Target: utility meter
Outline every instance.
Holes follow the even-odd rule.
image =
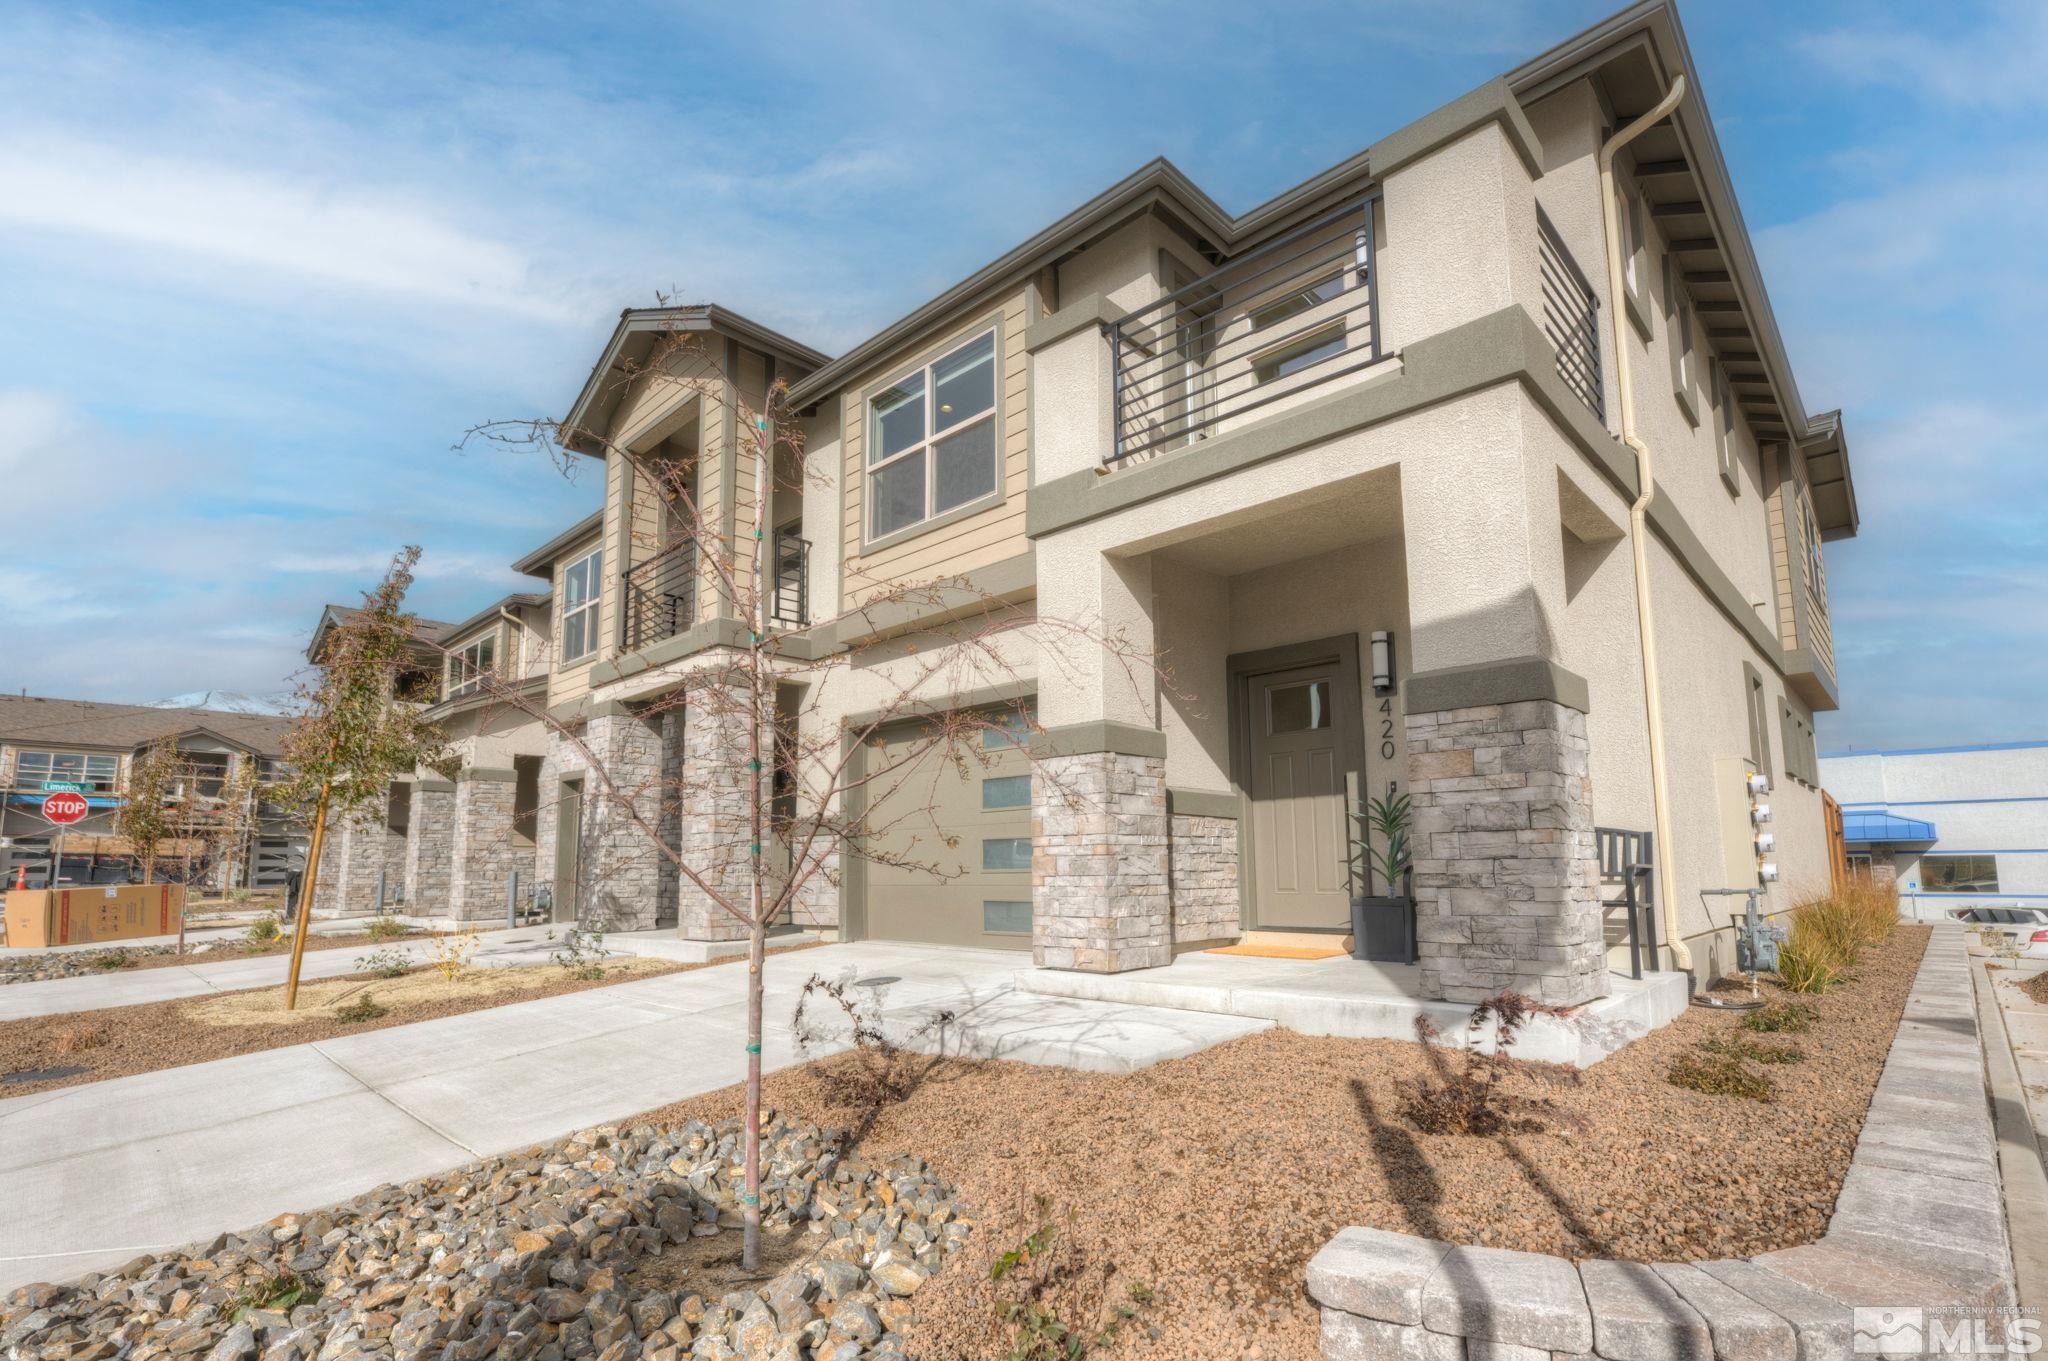
[[[1759,854],[1767,854],[1773,851],[1775,847],[1775,838],[1773,834],[1768,832],[1761,832],[1756,837],[1756,847]]]
[[[1768,824],[1772,819],[1772,813],[1771,806],[1767,803],[1758,802],[1753,805],[1751,811],[1752,821],[1758,825]]]
[[[1779,876],[1777,864],[1773,861],[1762,861],[1758,867],[1758,878],[1765,883],[1777,882]]]

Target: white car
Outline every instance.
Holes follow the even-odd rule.
[[[1970,925],[1999,928],[2016,942],[2025,958],[2048,959],[2048,909],[2007,906],[1991,907],[1950,908],[1947,915],[1952,919]]]

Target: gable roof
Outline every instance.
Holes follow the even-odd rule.
[[[604,519],[601,508],[512,563],[513,570],[523,574],[551,580],[553,563],[563,552],[599,530]]]
[[[17,746],[77,746],[108,747],[131,751],[163,737],[209,736],[236,747],[264,756],[280,755],[284,738],[292,725],[291,718],[199,709],[167,709],[151,706],[15,695],[0,696],[0,742]]]
[[[361,607],[328,604],[324,608],[306,650],[308,660],[316,660],[326,636],[334,629],[362,612]],[[417,650],[423,654],[435,650],[448,638],[455,625],[442,621],[415,617],[413,636]]]

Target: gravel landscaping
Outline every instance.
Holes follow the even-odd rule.
[[[214,1361],[340,1361],[377,1356],[474,1361],[682,1361],[902,1361],[915,1296],[972,1232],[952,1189],[917,1159],[848,1157],[841,1135],[809,1124],[764,1120],[762,1217],[778,1257],[753,1276],[736,1268],[743,1153],[737,1123],[609,1128],[400,1186],[385,1186],[331,1210],[279,1217],[264,1226],[219,1238],[198,1253],[151,1255],[65,1286],[28,1285],[0,1302],[0,1350],[10,1357],[57,1361],[204,1359]]]
[[[109,945],[100,949],[67,951],[54,954],[0,958],[0,985],[32,982],[219,961],[228,958],[251,958],[289,954],[292,942],[288,935],[266,942],[256,942],[239,935],[189,943],[181,956],[173,944],[137,946]],[[363,949],[426,938],[434,933],[416,931],[376,938],[358,933],[335,935],[314,934],[307,939],[307,952],[340,948]]]
[[[909,1095],[872,1113],[859,1148],[871,1158],[916,1154],[943,1171],[978,1210],[978,1227],[959,1261],[918,1296],[917,1356],[967,1360],[1007,1355],[1015,1338],[999,1311],[1016,1298],[990,1275],[999,1258],[1048,1224],[1054,1233],[1033,1299],[1084,1331],[1135,1313],[1098,1357],[1228,1357],[1317,1361],[1317,1317],[1302,1288],[1307,1260],[1342,1227],[1357,1225],[1566,1256],[1671,1261],[1741,1256],[1814,1241],[1823,1233],[1930,932],[1907,926],[1866,950],[1849,981],[1821,997],[1791,998],[1766,982],[1765,997],[1812,1007],[1803,1030],[1761,1033],[1741,1027],[1739,1015],[1697,1008],[1582,1074],[1512,1079],[1558,1111],[1542,1128],[1487,1137],[1422,1134],[1405,1115],[1412,1087],[1435,1072],[1414,1044],[1307,1037],[1278,1029],[1121,1077],[994,1062],[901,1059]],[[1798,1049],[1799,1062],[1763,1062],[1771,1099],[1710,1095],[1673,1085],[1667,1075],[1709,1041],[1724,1051],[1747,1043]],[[779,1108],[831,1126],[857,1127],[867,1113],[848,1101],[857,1055],[770,1075],[767,1096]],[[740,1108],[736,1088],[651,1113],[652,1122],[725,1117]]]
[[[282,987],[257,988],[161,1002],[0,1022],[0,1099],[380,1029],[672,973],[744,962],[743,958],[692,964],[636,957],[616,957],[604,961],[602,978],[549,963],[513,968],[470,967],[449,983],[430,965],[390,978],[355,975],[302,983],[298,1012],[282,1011]],[[374,1017],[346,1010],[368,994],[383,1011]],[[51,1073],[50,1077],[9,1079],[9,1074]]]

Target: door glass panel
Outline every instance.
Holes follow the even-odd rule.
[[[1269,713],[1269,733],[1279,734],[1331,727],[1331,684],[1326,679],[1300,684],[1274,688],[1268,691]]]
[[[985,900],[982,905],[983,915],[983,930],[989,933],[1030,935],[1032,930],[1032,903],[1027,900]]]
[[[1030,837],[1016,838],[989,838],[982,841],[982,855],[983,869],[991,871],[1027,871],[1031,869],[1032,843]]]

